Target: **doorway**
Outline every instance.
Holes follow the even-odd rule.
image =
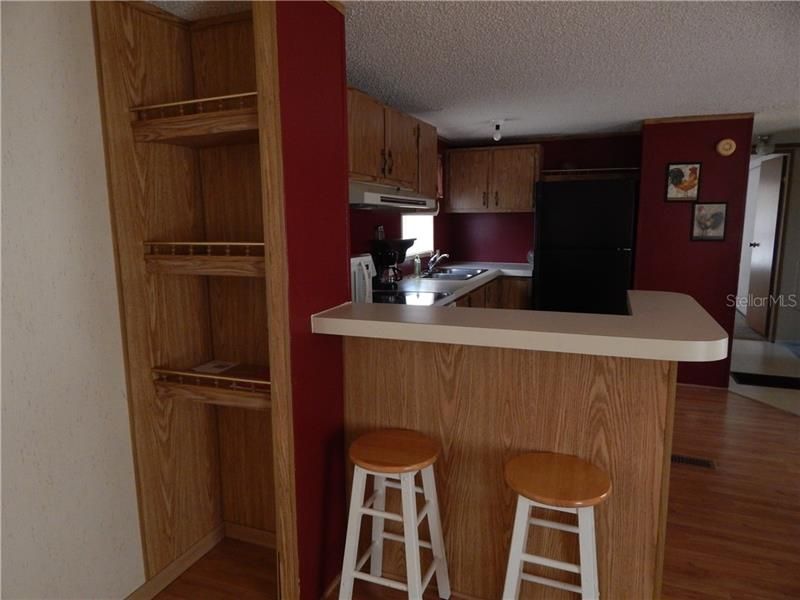
[[[800,282],[800,186],[798,169],[791,168],[800,164],[800,147],[791,146],[766,155],[754,155],[751,160],[746,203],[736,307],[736,320],[731,356],[730,390],[800,415],[800,341]]]

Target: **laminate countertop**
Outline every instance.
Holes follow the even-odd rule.
[[[728,336],[721,326],[691,296],[670,292],[631,290],[629,294],[630,315],[591,314],[525,310],[465,308],[450,306],[435,306],[429,307],[383,304],[359,304],[347,303],[311,316],[312,332],[320,334],[452,344],[673,361],[707,362],[725,359],[728,351]],[[472,284],[479,284],[477,276]]]

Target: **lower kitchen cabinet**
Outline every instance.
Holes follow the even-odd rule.
[[[530,277],[500,277],[480,287],[455,301],[455,306],[459,307],[482,308],[520,309],[530,309],[532,285]]]

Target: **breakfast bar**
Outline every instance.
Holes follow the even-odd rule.
[[[515,495],[504,483],[503,466],[508,459],[528,451],[545,451],[576,455],[609,473],[613,489],[597,513],[597,555],[601,598],[654,598],[659,596],[664,544],[677,361],[717,361],[727,356],[728,340],[725,332],[690,296],[667,292],[629,291],[630,315],[583,314],[519,310],[405,306],[347,303],[311,317],[314,333],[343,336],[345,365],[345,423],[348,442],[366,431],[389,427],[414,429],[440,441],[443,450],[435,469],[452,590],[460,596],[490,600],[501,597],[513,519]],[[554,529],[530,537],[528,552],[572,563],[578,562],[578,547],[573,535]],[[383,565],[386,572],[403,579],[402,548],[387,544]],[[520,598],[564,598],[563,591],[537,586],[522,586]],[[566,574],[538,566],[530,572],[571,582]]]

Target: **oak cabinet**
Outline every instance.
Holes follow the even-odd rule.
[[[351,179],[379,183],[435,196],[437,171],[437,137],[435,128],[411,116],[384,105],[375,99],[355,89],[348,89],[349,174]]]
[[[447,208],[448,212],[481,212],[486,210],[488,199],[488,186],[491,163],[491,155],[489,150],[480,151],[476,150],[467,152],[452,152],[448,153],[449,189]]]
[[[385,179],[394,182],[400,187],[414,190],[418,189],[418,168],[419,154],[417,145],[419,132],[417,120],[410,116],[390,108],[384,108],[385,122],[386,171]]]
[[[439,188],[438,165],[438,140],[436,128],[420,120],[419,125],[419,143],[418,147],[419,157],[418,165],[419,177],[418,191],[427,197],[434,198],[438,197]]]
[[[531,277],[500,277],[455,300],[455,307],[483,308],[514,309],[522,310],[531,308]]]
[[[348,127],[349,149],[349,169],[351,174],[361,176],[367,179],[379,179],[384,176],[385,162],[384,106],[376,100],[367,95],[355,90],[348,90]]]
[[[445,207],[447,212],[532,212],[534,208],[535,185],[538,180],[540,171],[540,146],[535,145],[458,149],[448,152],[448,181],[449,197]]]

